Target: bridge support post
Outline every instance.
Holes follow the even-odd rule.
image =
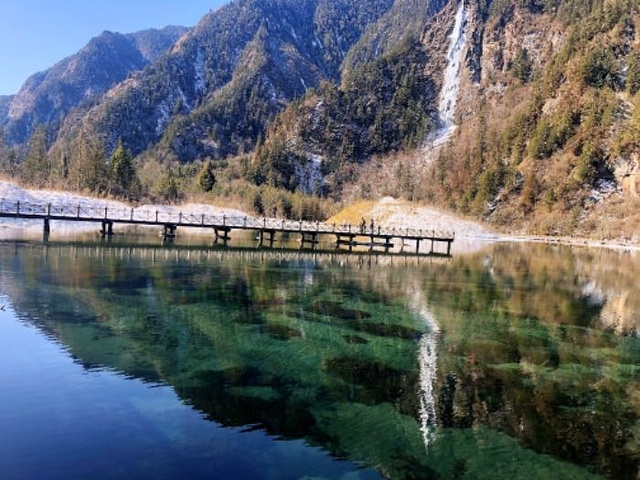
[[[171,239],[175,238],[176,234],[177,226],[174,224],[165,224],[163,227],[163,238],[166,239]]]
[[[48,239],[48,238],[50,234],[50,219],[48,218],[44,218],[43,237],[44,235],[45,240]]]
[[[416,254],[418,254],[420,250],[420,239],[417,239],[416,242]]]
[[[451,254],[452,241],[448,240],[450,241],[447,241],[447,256],[450,256]]]
[[[114,232],[113,231],[113,222],[111,221],[104,220],[100,223],[102,223],[102,227],[100,231],[100,232],[103,237],[105,236],[109,236],[109,237],[113,236]]]
[[[307,233],[302,232],[300,240],[300,248],[303,249],[307,248],[308,243],[311,250],[315,250],[317,245],[319,244],[318,237],[318,233],[314,232],[308,233],[310,237],[307,237]],[[337,247],[339,247],[339,242],[337,242]],[[339,241],[339,236],[338,239]]]
[[[231,229],[227,227],[222,227],[224,228],[214,228],[215,236],[215,241],[216,245],[221,239],[225,247],[226,246],[227,246],[230,239],[229,233]]]

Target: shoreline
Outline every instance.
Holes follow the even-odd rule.
[[[375,202],[369,203],[366,208],[358,209],[356,204],[345,208],[344,212],[355,207],[357,216],[365,218],[375,218],[387,226],[401,228],[426,228],[444,231],[454,231],[457,239],[463,244],[462,253],[466,250],[464,246],[493,243],[531,243],[605,249],[631,252],[640,251],[640,244],[622,240],[601,240],[584,237],[559,237],[539,235],[528,235],[500,232],[480,221],[461,217],[452,212],[448,212],[441,209],[386,197]],[[93,198],[71,192],[23,189],[13,182],[0,181],[0,197],[7,200],[46,203],[76,204],[80,202],[114,208],[130,208],[126,203],[109,199]],[[142,205],[133,208],[143,210],[153,209],[168,212],[205,212],[209,214],[218,214],[254,216],[240,210],[212,205],[186,203],[182,205]],[[91,232],[96,226],[90,224],[76,224],[55,228],[59,233],[72,235]],[[7,221],[0,223],[0,232],[14,229],[28,230],[36,226],[27,221]]]
[[[523,235],[499,234],[497,241],[504,243],[531,243],[568,246],[572,247],[595,248],[599,248],[622,251],[640,251],[640,244],[611,240],[599,240],[582,237],[550,237],[534,235]]]

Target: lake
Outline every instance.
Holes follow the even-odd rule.
[[[5,241],[0,243],[0,472],[5,479],[168,478],[299,479],[534,479],[640,478],[640,253],[521,244],[495,244],[448,259],[209,248],[196,242],[162,246],[147,240],[132,242],[124,236],[108,243],[91,240],[72,242]]]

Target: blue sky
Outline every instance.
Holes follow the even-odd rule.
[[[228,0],[1,0],[0,5],[0,95],[16,93],[28,76],[51,66],[58,61],[82,48],[90,39],[105,30],[127,33],[153,27],[172,25],[192,26],[210,10],[218,8]]]

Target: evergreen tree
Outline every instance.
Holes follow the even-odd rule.
[[[640,50],[635,50],[630,54],[629,59],[627,81],[627,86],[628,90],[631,95],[635,95],[640,89]]]
[[[598,47],[589,52],[584,60],[582,66],[582,75],[586,84],[593,87],[600,88],[607,86],[613,89],[617,87],[619,76],[619,69],[615,56],[608,50],[603,47]]]
[[[100,194],[105,193],[108,189],[109,177],[105,159],[106,157],[103,147],[95,136],[84,134],[79,132],[72,143],[71,156],[69,168],[69,182],[71,187],[77,190],[86,190],[92,193]]]
[[[125,148],[121,139],[120,139],[115,150],[110,159],[110,166],[111,192],[118,194],[124,194],[127,196],[135,195],[138,188],[139,182],[137,176],[132,154],[129,150]]]
[[[170,170],[168,173],[163,176],[159,183],[158,188],[158,194],[164,201],[174,202],[180,198],[180,192],[178,184],[175,179],[173,174]]]
[[[532,72],[533,62],[529,55],[527,48],[522,47],[518,52],[512,66],[512,72],[515,77],[519,79],[522,83],[526,83],[530,80]]]
[[[0,126],[0,172],[1,172],[10,176],[14,174],[15,164],[13,151],[7,146],[4,140],[4,131]]]
[[[63,151],[60,156],[60,161],[59,165],[60,171],[60,176],[65,179],[68,177],[69,173],[69,159],[67,151]]]
[[[43,126],[36,128],[29,141],[29,150],[25,160],[23,173],[24,181],[36,187],[41,188],[47,185],[51,176],[51,164],[48,157],[46,142],[46,133]]]
[[[69,160],[67,146],[63,147],[58,147],[49,152],[49,156],[51,163],[51,184],[57,186],[65,183],[68,177],[69,169]]]
[[[203,166],[198,176],[197,180],[198,186],[202,192],[210,192],[213,188],[216,182],[216,178],[214,172],[213,165],[211,160],[207,160]]]

